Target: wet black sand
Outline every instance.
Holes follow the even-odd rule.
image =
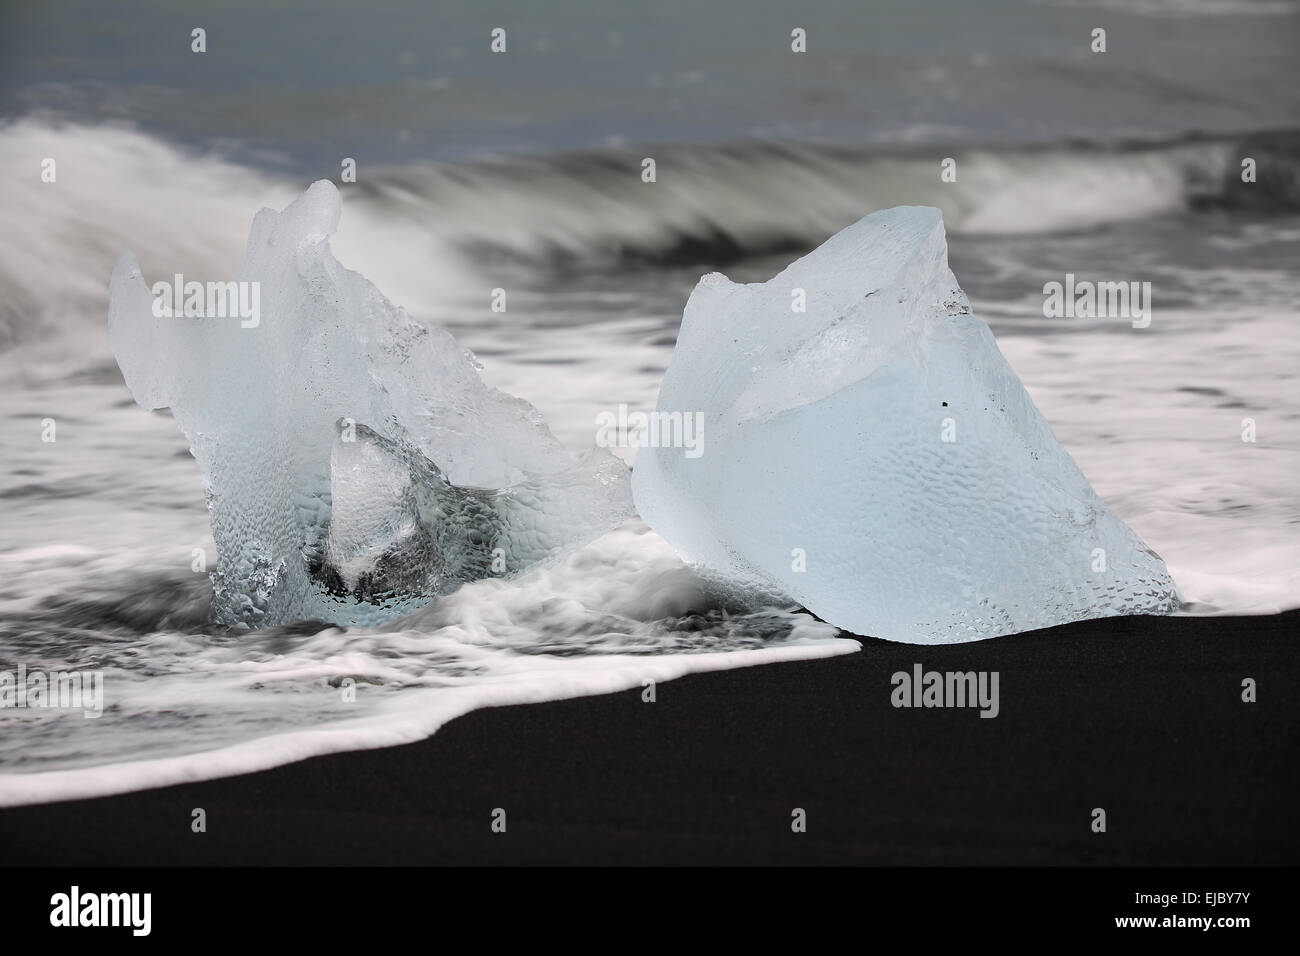
[[[1130,618],[1088,622],[971,645],[931,648],[865,641],[862,652],[845,657],[692,676],[660,685],[651,704],[639,692],[479,711],[457,719],[426,741],[391,749],[327,756],[239,777],[100,799],[0,810],[0,846],[9,865],[500,863],[766,863],[1244,865],[1300,863],[1300,611],[1278,616],[1225,618]],[[1000,716],[981,720],[976,709],[894,709],[889,675],[920,662],[926,669],[999,671]],[[1242,702],[1242,679],[1257,680],[1258,702]],[[191,811],[206,810],[207,833],[191,832]],[[807,832],[791,832],[793,809],[806,810]],[[1106,833],[1092,832],[1093,808],[1106,809]],[[494,809],[505,809],[506,832],[491,829]]]

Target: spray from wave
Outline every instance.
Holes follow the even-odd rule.
[[[890,150],[745,143],[480,160],[472,164],[410,166],[376,170],[359,185],[361,194],[388,214],[418,222],[461,249],[502,253],[532,262],[577,261],[587,267],[639,259],[657,262],[719,260],[812,247],[870,211],[900,204],[933,205],[943,210],[947,232],[956,235],[1020,235],[1070,231],[1214,206],[1291,210],[1300,209],[1300,134],[1283,131],[1242,139],[1190,138],[1158,143],[1053,145],[1034,148]],[[1247,186],[1240,178],[1240,157],[1256,157],[1260,180]],[[643,155],[656,159],[656,183],[638,183]],[[954,160],[955,181],[941,180],[941,158]]]

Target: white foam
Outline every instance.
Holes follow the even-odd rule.
[[[249,772],[319,754],[407,743],[431,734],[446,721],[481,707],[543,701],[640,688],[644,680],[667,681],[686,674],[854,652],[860,646],[809,615],[774,609],[676,629],[674,618],[709,612],[715,605],[701,581],[678,561],[667,544],[635,521],[570,556],[510,581],[491,579],[469,584],[438,605],[376,630],[331,628],[297,638],[272,634],[216,642],[202,633],[157,632],[134,639],[117,638],[96,648],[94,658],[104,673],[103,716],[86,720],[80,712],[5,709],[0,718],[7,729],[0,742],[0,806],[92,796]],[[29,668],[67,667],[60,659],[26,661]],[[355,680],[355,701],[345,700],[343,679]]]

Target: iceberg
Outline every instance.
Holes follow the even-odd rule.
[[[214,622],[221,626],[245,630],[309,619],[345,624],[372,624],[425,606],[469,580],[511,574],[595,538],[633,515],[627,467],[607,451],[594,448],[576,460],[554,436],[534,406],[484,384],[475,361],[445,330],[424,326],[388,301],[370,282],[336,262],[328,246],[341,216],[341,199],[333,184],[320,180],[280,213],[266,208],[256,215],[238,280],[192,301],[180,277],[148,287],[132,254],[118,260],[110,283],[109,340],[132,396],[146,409],[168,408],[189,440],[204,482],[218,557],[212,577]]]
[[[949,270],[942,215],[929,207],[898,207],[868,215],[765,283],[736,284],[717,272],[703,277],[689,298],[671,363],[662,382],[655,415],[664,423],[702,414],[702,453],[691,456],[667,441],[639,450],[632,476],[633,497],[642,518],[689,562],[736,589],[785,595],[834,625],[857,634],[919,644],[967,642],[1099,616],[1169,612],[1177,606],[1174,586],[1162,560],[1103,504],[1039,412]]]

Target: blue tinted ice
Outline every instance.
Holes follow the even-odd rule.
[[[1103,504],[1040,414],[950,272],[941,213],[929,207],[898,207],[867,216],[763,284],[737,285],[718,273],[704,276],[689,299],[673,358],[660,389],[658,413],[703,413],[702,452],[694,458],[678,446],[641,449],[631,482],[639,513],[686,559],[738,585],[786,594],[833,624],[856,633],[921,644],[969,641],[1092,617],[1171,611],[1177,599],[1163,561]]]

